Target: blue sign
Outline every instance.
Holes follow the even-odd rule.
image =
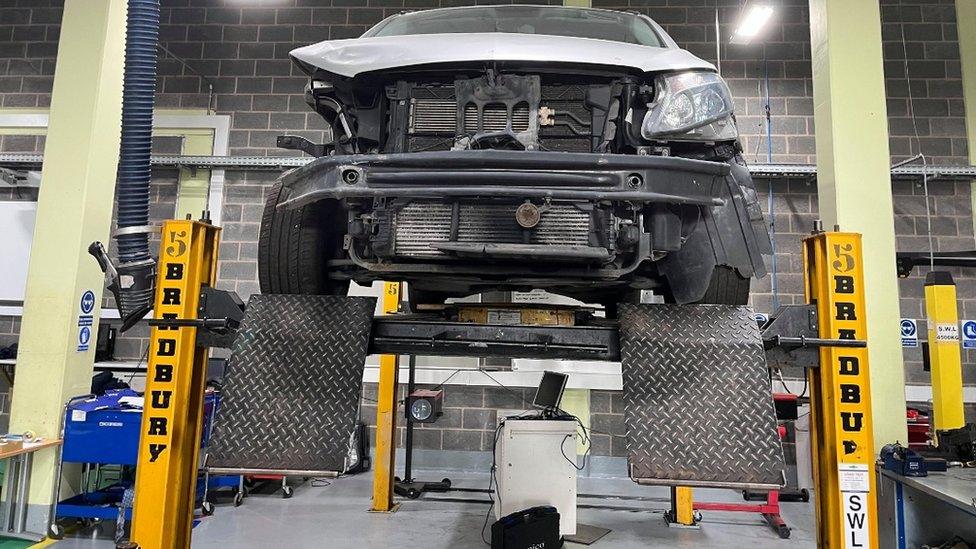
[[[908,319],[902,318],[900,324],[900,328],[902,343],[903,347],[913,348],[918,347],[918,329],[916,319]]]
[[[769,315],[762,313],[754,313],[754,320],[756,321],[760,328],[764,327],[769,321]]]
[[[89,350],[89,344],[91,337],[91,328],[87,326],[84,326],[79,329],[78,338],[78,342],[77,351],[81,352]]]
[[[962,342],[963,348],[972,349],[976,349],[976,321],[972,320],[966,320],[962,322]]]
[[[82,295],[80,301],[80,307],[82,314],[88,315],[93,311],[95,304],[95,296],[94,292],[90,290],[86,290]]]
[[[87,290],[83,292],[79,301],[80,312],[77,324],[79,326],[77,352],[83,352],[88,350],[91,337],[91,330],[94,323],[94,319],[92,313],[96,304],[96,298],[93,290]]]

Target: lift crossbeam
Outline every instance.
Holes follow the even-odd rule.
[[[478,324],[440,321],[421,317],[375,317],[373,324],[370,353],[381,354],[410,354],[428,356],[460,356],[553,359],[599,360],[620,361],[618,328],[616,324],[593,326],[551,326]]]

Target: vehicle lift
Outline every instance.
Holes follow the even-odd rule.
[[[214,289],[219,229],[201,221],[171,220],[163,224],[146,387],[146,400],[139,451],[131,541],[119,545],[128,549],[176,549],[190,546],[198,465],[202,402],[209,345],[226,344],[240,319],[231,297]],[[812,362],[811,353],[819,354],[819,367],[806,368],[811,391],[811,428],[817,498],[818,544],[829,547],[844,547],[846,541],[877,548],[874,453],[872,440],[864,307],[864,293],[860,234],[820,231],[803,240],[807,305],[779,315],[764,335],[767,344],[791,360]],[[434,322],[396,314],[400,300],[400,284],[386,284],[383,299],[384,316],[374,317],[369,353],[381,355],[377,413],[372,512],[396,511],[394,479],[398,360],[400,354],[436,356],[499,356],[521,358],[620,360],[618,328],[611,321],[591,326],[485,325],[456,322]],[[673,516],[680,524],[694,524],[694,504],[689,487],[674,488]],[[209,307],[207,302],[223,303],[224,307]]]

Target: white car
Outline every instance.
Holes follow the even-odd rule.
[[[333,142],[317,145],[295,136],[283,136],[278,143],[320,158],[283,176],[269,194],[260,236],[259,273],[264,293],[344,293],[349,281],[408,280],[411,303],[429,303],[485,291],[542,289],[614,308],[616,303],[632,301],[641,289],[652,289],[673,302],[746,303],[750,278],[765,275],[763,254],[769,254],[769,239],[753,183],[742,158],[729,89],[712,65],[679,48],[653,19],[632,13],[584,8],[508,5],[438,9],[390,16],[356,39],[327,41],[294,50],[291,58],[310,77],[305,99],[332,126]]]

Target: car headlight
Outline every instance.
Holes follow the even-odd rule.
[[[647,139],[654,139],[664,136],[695,139],[734,139],[738,135],[731,117],[733,110],[733,103],[728,86],[719,75],[709,72],[691,71],[680,73],[658,76],[655,82],[656,93],[655,100],[650,106],[641,126],[642,136]]]

